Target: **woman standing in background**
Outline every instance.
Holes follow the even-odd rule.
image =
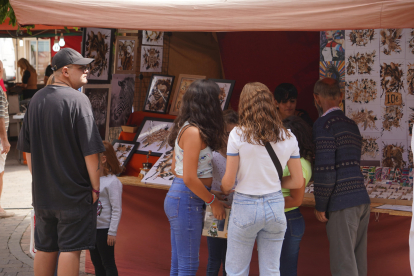
[[[27,59],[23,58],[22,58],[18,60],[17,65],[20,69],[20,73],[22,78],[22,83],[17,84],[17,86],[19,86],[23,88],[23,99],[27,99],[33,97],[33,96],[37,91],[37,75],[36,71],[33,66],[29,63]]]

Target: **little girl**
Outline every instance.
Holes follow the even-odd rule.
[[[105,151],[101,156],[101,161],[102,165],[101,169],[100,186],[100,191],[97,222],[97,232],[95,249],[90,251],[91,259],[95,268],[95,272],[96,276],[117,276],[118,274],[114,254],[114,247],[116,239],[117,230],[121,216],[122,210],[122,184],[116,177],[122,170],[112,145],[104,140]]]
[[[214,151],[212,160],[213,170],[213,179],[211,191],[219,199],[224,199],[220,189],[222,179],[224,175],[226,168],[226,156],[227,144],[228,136],[234,127],[238,125],[238,115],[235,111],[231,110],[227,110],[223,112],[223,118],[225,123],[226,131],[226,146],[218,151]],[[218,276],[220,269],[221,265],[223,265],[223,276],[227,275],[226,274],[225,269],[225,263],[227,247],[227,239],[219,238],[207,237],[208,252],[209,254],[208,259],[207,272],[207,276]],[[227,198],[226,204],[231,205],[233,198],[233,194],[230,194]]]

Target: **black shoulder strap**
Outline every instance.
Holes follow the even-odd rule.
[[[278,158],[274,150],[269,142],[268,141],[265,145],[265,147],[269,154],[271,158],[278,173],[280,181],[282,181],[283,171],[282,167]]]

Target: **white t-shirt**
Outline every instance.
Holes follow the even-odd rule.
[[[235,127],[230,133],[228,142],[227,151],[227,156],[240,156],[240,161],[237,174],[238,183],[235,190],[240,193],[252,195],[262,195],[277,192],[281,189],[281,185],[277,171],[268,152],[264,146],[250,144],[242,140],[239,134],[241,134],[241,130],[239,127]],[[288,130],[291,137],[287,139],[285,133],[280,134],[285,138],[285,140],[277,143],[271,143],[272,146],[281,164],[282,168],[286,167],[287,161],[291,158],[300,158],[298,143],[296,138],[292,132]]]

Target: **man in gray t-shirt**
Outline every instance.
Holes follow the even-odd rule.
[[[91,249],[95,248],[96,230],[97,200],[99,195],[100,178],[98,154],[105,151],[103,144],[93,117],[92,109],[88,97],[76,90],[87,83],[87,65],[94,60],[84,58],[75,50],[68,48],[64,48],[57,53],[53,59],[52,64],[55,80],[54,85],[49,85],[37,92],[30,101],[19,137],[18,149],[26,153],[29,168],[32,173],[32,187],[33,205],[36,215],[35,240],[35,247],[37,251],[34,262],[35,275],[52,275],[54,270],[58,252],[60,251],[58,270],[58,275],[78,275],[80,252],[85,249]]]

